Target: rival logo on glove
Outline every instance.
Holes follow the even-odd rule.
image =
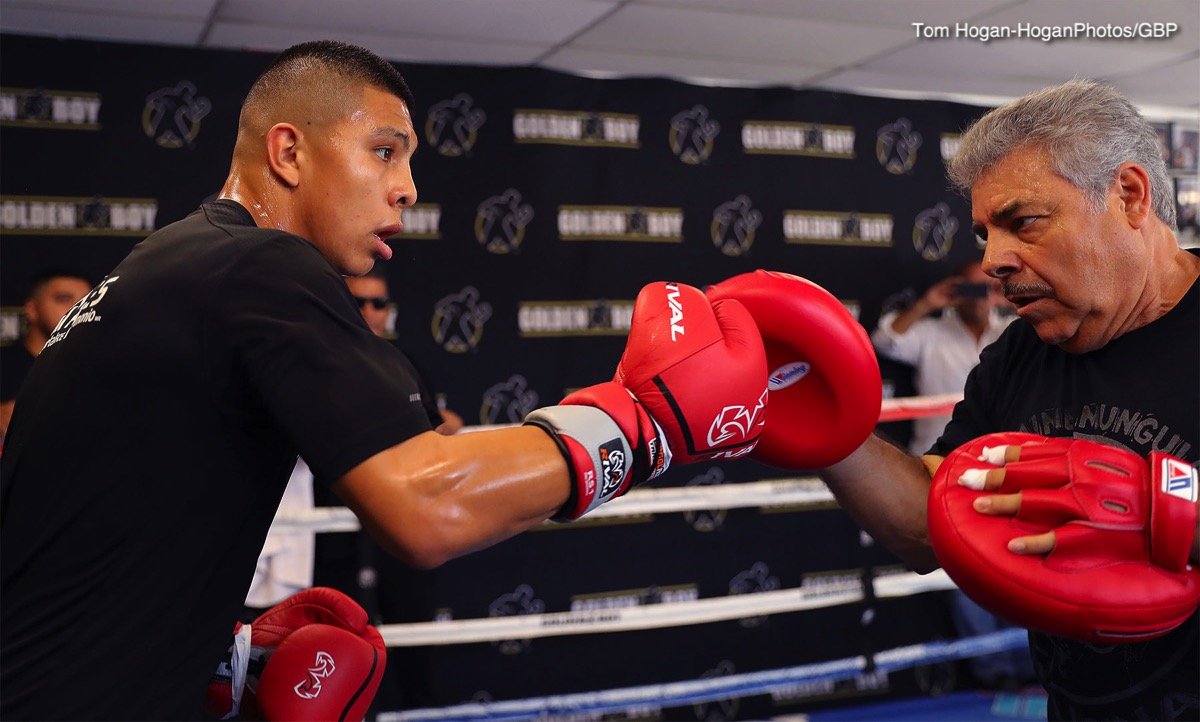
[[[676,283],[666,283],[667,295],[668,304],[671,310],[671,336],[672,342],[676,341],[678,335],[682,335],[686,332],[682,323],[683,317],[683,310],[680,298],[681,294],[679,287]]]
[[[600,446],[599,451],[600,460],[602,465],[601,474],[604,479],[599,493],[602,498],[619,490],[625,475],[625,456],[621,439],[614,439]]]
[[[763,424],[764,420],[762,412],[766,404],[768,389],[764,389],[752,410],[740,405],[726,406],[714,420],[708,432],[707,441],[710,448],[726,442],[738,443],[747,439],[754,428]]]
[[[328,652],[318,651],[316,655],[315,666],[308,669],[306,678],[297,684],[294,689],[297,695],[306,699],[314,699],[321,693],[321,680],[332,675],[335,670],[334,658]]]

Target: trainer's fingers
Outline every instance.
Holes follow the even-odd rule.
[[[1021,457],[1022,447],[1019,445],[1003,445],[999,446],[984,446],[981,453],[977,458],[981,461],[997,466],[1002,466],[1006,463],[1018,461]]]
[[[1055,533],[1052,531],[1037,535],[1018,537],[1011,540],[1008,545],[1008,549],[1014,553],[1026,555],[1042,555],[1050,553],[1054,549],[1056,542]]]
[[[965,470],[959,478],[956,483],[973,490],[982,491],[993,491],[1000,488],[1005,478],[1005,468],[976,468]]]
[[[980,496],[974,500],[973,507],[978,512],[991,515],[1014,515],[1019,511],[1021,500],[1021,492],[1013,494],[999,494]]]

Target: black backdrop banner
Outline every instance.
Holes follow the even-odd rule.
[[[508,423],[576,388],[611,378],[622,348],[635,295],[648,281],[673,280],[703,286],[759,267],[802,275],[835,293],[869,331],[885,305],[900,302],[979,254],[964,199],[949,188],[944,168],[964,127],[984,109],[945,102],[885,99],[816,91],[703,87],[664,79],[591,80],[542,69],[401,64],[418,101],[412,116],[422,144],[412,164],[419,193],[386,270],[394,296],[397,343],[468,423]],[[99,281],[143,236],[188,214],[219,189],[227,175],[241,100],[271,54],[61,40],[5,35],[0,38],[0,255],[0,341],[10,343],[19,335],[25,280],[45,267],[70,266]],[[679,589],[699,597],[727,595],[732,580],[751,570],[783,587],[800,585],[811,573],[859,574],[857,528],[836,510],[720,512],[702,529],[680,530],[685,514],[665,515],[633,525],[590,525],[532,534],[425,574],[392,570],[381,588],[409,588],[384,610],[389,622],[488,615],[490,605],[527,585],[548,612],[617,591]],[[760,620],[587,640],[549,639],[522,646],[477,645],[395,655],[385,706],[461,702],[480,692],[497,699],[696,677],[719,669],[747,671],[856,654],[855,635],[838,631],[840,623],[858,627],[858,611],[844,609]],[[940,601],[912,599],[882,602],[877,649],[925,638],[947,627]],[[662,484],[731,483],[774,475],[751,461],[669,471]],[[884,362],[885,387],[899,396],[912,392],[907,371]],[[596,555],[597,548],[639,549],[637,570],[625,569],[619,553]],[[589,649],[586,675],[563,661]],[[797,693],[799,700],[836,696],[833,688]],[[651,637],[653,653],[627,659]],[[889,686],[876,680],[857,686],[875,693]],[[487,665],[486,679],[460,671]]]

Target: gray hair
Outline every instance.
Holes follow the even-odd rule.
[[[1177,228],[1173,187],[1158,145],[1156,132],[1131,103],[1113,88],[1090,80],[1075,79],[1031,94],[989,112],[973,124],[963,136],[949,172],[951,182],[966,193],[979,177],[1008,154],[1025,146],[1037,146],[1048,150],[1057,173],[1084,192],[1091,206],[1098,212],[1104,207],[1106,196],[1122,163],[1133,162],[1141,166],[1149,177],[1152,206],[1155,215],[1171,229]]]

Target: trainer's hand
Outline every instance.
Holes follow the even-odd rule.
[[[614,380],[576,391],[559,405],[539,409],[526,416],[526,422],[543,428],[555,438],[572,474],[572,494],[555,519],[574,519],[667,470],[670,464],[721,458],[735,458],[751,451],[762,433],[767,399],[767,369],[763,342],[748,312],[735,300],[711,302],[699,289],[682,284],[659,282],[643,287],[635,303],[629,338]]]
[[[1136,641],[1165,634],[1195,612],[1200,602],[1200,571],[1189,565],[1197,524],[1197,473],[1187,462],[1153,451],[1146,459],[1124,449],[1087,440],[1055,439],[1016,432],[985,435],[952,452],[936,471],[929,491],[928,526],[932,546],[947,573],[977,602],[1001,616],[1026,626],[1089,641],[1106,643]]]
[[[1023,554],[1047,554],[1054,550],[1056,540],[1054,530],[1042,534],[1017,537],[1013,539],[1007,544],[1007,548],[1014,553]],[[977,511],[988,514],[1014,516],[1019,512],[1020,500],[1020,493],[1009,495],[1000,495],[990,498],[984,497],[975,501],[974,506]]]
[[[768,361],[770,417],[752,457],[764,463],[791,470],[824,468],[844,459],[865,441],[878,423],[882,397],[882,385],[878,363],[868,335],[837,298],[818,285],[794,275],[760,270],[732,277],[706,290],[711,301],[736,300],[747,308],[764,340]]]
[[[1014,516],[1019,513],[1021,501],[1021,491],[1010,494],[994,494],[990,496],[980,496],[973,501],[973,508],[980,513],[998,516]],[[1041,534],[1016,537],[1007,543],[1007,547],[1010,551],[1020,554],[1049,554],[1055,547],[1055,534],[1052,530]],[[996,492],[1003,484],[1005,468],[987,470],[982,490]],[[1017,449],[1021,447],[1007,447]]]

